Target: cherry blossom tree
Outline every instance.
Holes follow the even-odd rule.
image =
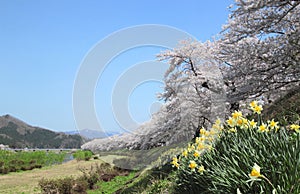
[[[224,27],[220,38],[216,43],[215,56],[224,63],[223,69],[225,82],[229,88],[228,99],[232,103],[252,97],[257,97],[280,93],[281,89],[287,90],[299,84],[300,78],[300,1],[286,0],[236,0],[236,4],[232,6],[234,9],[229,17],[228,23]]]
[[[212,123],[215,119],[224,117],[223,113],[225,112],[225,93],[223,81],[220,69],[219,68],[218,61],[214,59],[212,49],[213,47],[211,42],[202,43],[194,41],[182,41],[180,45],[172,50],[168,50],[158,55],[159,59],[163,61],[168,61],[169,67],[165,74],[165,90],[159,97],[167,102],[177,102],[172,105],[180,110],[181,122],[186,122],[187,127],[195,130],[203,126],[206,126]]]
[[[221,115],[211,115],[211,112],[224,112],[224,108],[220,111],[220,104],[211,101],[217,99],[224,100],[222,93],[226,87],[226,100],[232,109],[238,109],[239,103],[249,99],[260,97],[278,97],[281,91],[285,91],[299,85],[300,79],[300,1],[266,0],[236,0],[236,4],[232,6],[233,11],[218,38],[213,42],[208,41],[204,43],[193,41],[185,41],[176,48],[164,52],[158,55],[159,59],[168,62],[169,68],[165,75],[165,91],[159,96],[166,101],[175,102],[174,106],[181,110],[181,118],[181,122],[185,122],[192,123],[190,127],[196,129],[204,125],[206,121],[210,121]],[[212,109],[217,106],[217,111]]]

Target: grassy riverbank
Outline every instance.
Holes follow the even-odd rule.
[[[63,164],[59,165],[50,166],[39,169],[35,169],[28,171],[12,173],[5,175],[0,175],[0,194],[17,194],[21,193],[28,194],[33,194],[40,193],[38,186],[38,182],[43,178],[51,179],[54,178],[59,178],[73,176],[79,176],[83,174],[80,169],[89,169],[93,165],[102,163],[102,160],[80,161],[73,160]]]

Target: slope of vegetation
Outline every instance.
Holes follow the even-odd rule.
[[[214,137],[214,141],[210,142],[206,139],[202,145],[199,137],[193,142],[181,153],[180,158],[175,155],[171,164],[167,164],[159,168],[148,171],[128,185],[121,193],[229,193],[236,193],[238,188],[241,193],[259,193],[263,191],[269,193],[275,189],[277,193],[300,193],[299,183],[300,141],[299,121],[300,123],[298,108],[300,104],[299,91],[292,91],[264,110],[262,115],[255,114],[255,116],[243,117],[245,122],[247,118],[251,119],[244,123],[244,127],[240,126],[229,127],[228,121],[224,124],[219,124],[223,127],[220,137]],[[260,176],[251,179],[250,176],[254,163],[261,167]],[[286,118],[282,112],[294,116],[284,120],[284,125],[279,122],[281,118]],[[267,112],[272,110],[276,118],[273,123]],[[202,137],[209,138],[209,131],[202,131]],[[256,126],[252,128],[248,127],[253,118]],[[261,131],[263,123],[266,127],[266,131]],[[173,169],[170,168],[172,164]]]
[[[300,193],[300,173],[299,175],[300,167],[300,127],[298,121],[288,126],[283,126],[273,120],[262,120],[260,113],[261,106],[255,105],[253,109],[257,117],[256,119],[250,120],[243,116],[241,112],[234,112],[223,127],[221,124],[208,131],[203,130],[200,137],[186,148],[179,158],[174,157],[172,163],[178,170],[176,174],[176,193],[234,193],[238,190],[243,193]],[[212,141],[209,140],[212,136]]]

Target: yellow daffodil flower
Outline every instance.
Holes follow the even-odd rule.
[[[198,157],[200,156],[200,153],[196,150],[193,155],[193,156],[197,158]]]
[[[203,174],[203,173],[205,170],[204,166],[202,165],[198,168],[198,172],[201,174]]]
[[[200,129],[200,134],[203,135],[206,133],[206,130],[203,128]]]
[[[300,126],[295,124],[291,124],[293,125],[290,125],[291,130],[294,130],[295,132],[300,133]]]
[[[220,126],[221,124],[221,120],[218,118],[215,122],[216,125]]]
[[[242,112],[238,111],[236,111],[232,113],[232,117],[233,119],[237,119],[241,117],[242,117]]]
[[[190,161],[189,165],[189,169],[190,167],[193,172],[197,166],[196,162],[194,161]]]
[[[278,122],[275,122],[273,118],[271,121],[268,121],[269,125],[269,126],[271,129],[275,129],[277,131],[279,129]]]
[[[253,179],[257,179],[263,176],[260,174],[260,166],[259,166],[255,163],[252,169],[250,174],[249,175],[250,178]]]
[[[227,123],[230,127],[234,127],[235,125],[235,120],[234,122],[233,118],[230,118],[226,121]]]
[[[261,114],[261,112],[263,109],[261,105],[258,105],[254,107],[253,110],[255,113],[260,114]]]
[[[195,142],[197,144],[201,143],[200,137],[196,137]]]
[[[197,150],[200,151],[206,148],[205,144],[203,143],[198,143],[197,146]]]
[[[178,162],[178,158],[176,157],[174,157],[172,158],[173,162]]]
[[[202,142],[204,142],[206,139],[206,137],[204,136],[202,136],[198,139]]]
[[[243,124],[243,120],[244,119],[240,118],[237,120],[237,125],[241,127]]]
[[[256,101],[252,101],[250,104],[251,109],[252,109],[258,105],[258,102]]]
[[[193,145],[189,145],[187,150],[189,151],[187,152],[193,152],[191,151],[195,150],[195,145],[191,144]]]
[[[255,128],[257,125],[257,121],[256,123],[253,119],[249,122],[249,126],[252,128]]]
[[[173,159],[171,163],[173,166],[174,167],[179,168],[179,165],[177,157],[173,157]]]
[[[230,128],[229,131],[231,133],[236,133],[237,132],[236,128]]]
[[[268,132],[269,130],[266,124],[262,123],[262,125],[260,125],[258,131],[261,132]]]
[[[182,153],[183,156],[186,157],[188,156],[188,151],[186,150],[185,149]]]
[[[246,129],[250,128],[248,126],[248,119],[244,118],[243,119],[243,123],[241,127],[241,128]]]

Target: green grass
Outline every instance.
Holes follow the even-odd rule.
[[[73,152],[73,156],[77,161],[84,160],[88,161],[89,160],[92,158],[93,154],[91,151],[87,150],[77,150],[74,154]]]
[[[60,153],[40,151],[30,152],[23,151],[21,152],[17,152],[5,150],[0,150],[0,174],[6,174],[10,172],[17,172],[27,170],[31,170],[35,168],[41,168],[41,167],[50,165],[55,164],[62,163],[65,158],[66,154],[66,152],[60,152]]]
[[[99,189],[95,190],[88,191],[88,194],[100,194],[98,193],[105,194],[111,194],[119,190],[124,187],[125,187],[126,183],[131,180],[135,177],[136,173],[137,172],[133,171],[126,176],[118,176],[114,177],[111,181],[105,182],[106,181],[101,181],[97,184],[98,188]]]

